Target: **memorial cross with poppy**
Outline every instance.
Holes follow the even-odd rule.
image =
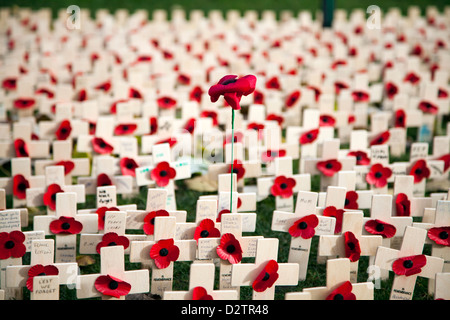
[[[393,249],[381,245],[378,249],[374,261],[374,265],[379,267],[383,270],[394,271],[394,278],[391,289],[390,300],[412,300],[417,277],[422,277],[434,280],[436,273],[442,272],[444,265],[444,259],[433,256],[427,256],[423,254],[423,249],[427,235],[427,230],[411,226],[407,226],[405,231],[401,246],[399,250]]]

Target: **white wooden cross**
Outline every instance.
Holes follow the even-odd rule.
[[[275,196],[276,202],[276,209],[284,211],[291,212],[294,210],[294,197],[293,195],[299,191],[311,191],[311,178],[309,174],[293,174],[292,161],[292,157],[280,157],[274,159],[275,169],[275,177],[262,177],[257,179],[258,196],[260,200],[272,194],[271,189],[274,184],[276,179],[283,176],[287,179],[294,179],[295,183],[294,187],[292,189],[293,194],[289,196]],[[280,187],[283,191],[283,183],[285,188],[286,188],[285,178],[280,183]]]
[[[256,243],[263,236],[242,236],[242,229],[244,217],[240,214],[234,213],[223,214],[221,219],[220,230],[221,238],[202,238],[198,239],[197,260],[209,260],[219,258],[217,251],[217,247],[221,244],[221,239],[224,235],[231,234],[238,241],[242,251],[242,257],[255,257],[256,253]],[[232,263],[227,260],[220,259],[220,265],[219,288],[222,289],[231,289],[240,290],[231,285],[231,281]]]
[[[102,233],[97,234],[93,233],[80,233],[79,250],[79,254],[99,254],[100,248],[107,245],[120,245],[120,243],[116,243],[116,241],[122,241],[127,242],[128,245],[124,247],[124,253],[129,255],[130,249],[129,244],[133,241],[147,240],[147,236],[144,234],[126,234],[127,211],[106,211],[105,214],[104,228]]]
[[[435,289],[434,296],[436,300],[440,299],[449,300],[450,298],[450,289],[449,291],[450,285],[450,273],[437,273],[435,277]]]
[[[351,292],[345,292],[348,294],[353,294],[357,300],[374,300],[374,285],[372,282],[354,283],[350,282],[351,276],[351,261],[347,258],[338,258],[336,259],[331,259],[327,260],[326,277],[326,286],[320,287],[304,288],[302,292],[298,292],[286,293],[285,300],[303,300],[306,294],[310,295],[308,300],[313,300],[340,299],[335,295],[340,294],[342,298],[344,296],[340,293],[332,293],[343,285],[349,286]]]
[[[370,213],[370,217],[365,217],[363,223],[364,227],[363,234],[381,234],[383,238],[381,246],[391,247],[391,239],[396,238],[402,238],[407,226],[413,226],[413,219],[409,216],[391,216],[393,197],[392,195],[377,194],[372,197],[372,207]],[[381,271],[382,277],[384,280],[388,275],[388,273]],[[369,264],[372,265],[374,257],[372,255],[369,259]],[[392,225],[394,231],[387,232]],[[388,224],[390,226],[385,226],[384,224]]]
[[[7,195],[11,195],[10,194],[14,195],[15,192],[14,187],[14,177],[18,177],[23,176],[24,181],[18,184],[17,187],[21,193],[25,191],[25,197],[27,186],[25,180],[28,182],[28,188],[45,188],[45,175],[32,175],[31,158],[11,158],[11,177],[4,177],[0,178],[0,186],[5,189]],[[20,200],[17,196],[13,196],[13,207],[18,208],[26,205],[26,198]],[[21,184],[25,181],[25,185]]]
[[[110,115],[111,116],[102,116],[98,117],[95,131],[95,135],[85,134],[80,134],[77,138],[77,151],[81,152],[97,154],[117,154],[119,150],[119,142],[122,137],[117,137],[113,136],[115,117]],[[98,146],[99,148],[95,148]]]
[[[126,294],[145,293],[149,292],[149,270],[145,269],[141,270],[135,270],[125,271],[124,249],[123,246],[111,246],[109,247],[102,247],[100,252],[101,262],[101,270],[99,274],[93,274],[79,275],[77,279],[77,298],[82,299],[100,297],[104,300],[109,300],[116,299],[125,300]],[[115,295],[115,289],[118,289],[120,285],[124,285],[128,290],[125,295]],[[99,280],[106,284],[104,289],[110,289],[103,293],[97,289]]]
[[[167,205],[167,209],[172,210],[176,210],[176,206],[174,186],[174,180],[185,179],[191,177],[190,163],[189,159],[183,159],[173,162],[171,156],[170,145],[167,143],[154,145],[152,149],[153,161],[153,166],[147,167],[139,167],[136,171],[136,182],[138,186],[154,186],[168,190]],[[155,169],[155,174],[158,174],[160,165],[164,164],[165,163],[175,170],[175,176],[166,182],[161,182],[153,180],[151,176],[152,173]],[[169,174],[168,169],[164,167],[160,173],[165,175],[164,177]],[[163,184],[159,187],[158,183]]]
[[[56,286],[64,284],[71,288],[72,288],[76,285],[78,272],[78,266],[76,262],[64,263],[54,263],[54,239],[43,239],[39,240],[31,240],[31,258],[30,265],[14,265],[6,267],[6,286],[12,288],[29,287],[29,281],[30,277],[39,276],[42,271],[37,274],[31,274],[35,268],[53,266],[57,268],[58,281],[54,284],[52,280],[51,286],[48,291],[48,295],[51,296],[46,299],[58,299],[58,297],[53,294],[57,293]],[[34,300],[34,289],[31,293],[31,299]],[[44,299],[46,294],[43,296],[39,293],[39,299]],[[33,279],[33,289],[37,279]]]
[[[424,229],[408,226],[403,237],[402,245],[400,250],[393,249],[381,246],[377,250],[374,264],[384,270],[394,271],[395,275],[391,290],[390,300],[412,300],[417,277],[419,276],[431,279],[435,279],[436,274],[442,272],[444,261],[441,257],[426,256],[422,254],[425,241],[428,232]]]
[[[46,235],[55,235],[55,262],[76,262],[77,242],[77,235],[81,233],[98,233],[98,220],[96,216],[91,214],[77,214],[77,194],[73,192],[56,193],[56,206],[55,215],[38,215],[34,217],[34,230],[40,230],[44,231]]]
[[[427,230],[427,236],[425,244],[431,244],[431,256],[438,257],[444,259],[444,266],[442,272],[446,273],[450,272],[450,248],[447,244],[446,240],[450,231],[450,200],[439,200],[436,205],[433,222],[417,222],[413,223],[413,227],[423,228]],[[434,284],[431,280],[429,283],[429,291],[430,293],[434,291]]]
[[[23,253],[31,251],[31,241],[37,239],[45,239],[44,231],[21,231],[22,224],[21,223],[21,212],[16,209],[11,209],[9,210],[4,210],[0,211],[0,233],[4,233],[11,234],[11,232],[17,233],[19,232],[23,234],[23,241],[24,249]],[[21,290],[7,289],[6,286],[6,267],[10,265],[22,265],[22,256],[15,257],[11,251],[11,256],[8,258],[0,260],[0,288],[5,290],[5,296],[9,299],[14,297],[17,299],[21,299]],[[22,244],[12,242],[12,247],[10,244],[11,249],[19,247]]]
[[[116,194],[128,195],[134,193],[134,177],[127,175],[122,175],[119,169],[116,164],[117,160],[115,157],[108,155],[104,155],[102,156],[94,156],[92,168],[91,172],[91,176],[79,176],[77,181],[80,185],[84,185],[86,194],[96,194],[96,188],[103,186],[98,184],[101,175],[105,175],[105,181],[109,179],[111,184],[112,185],[116,186]]]
[[[26,190],[27,198],[27,206],[34,207],[40,206],[44,205],[44,197],[47,192],[49,196],[52,191],[50,187],[53,186],[57,189],[63,192],[72,192],[76,193],[76,203],[85,203],[85,192],[84,185],[66,185],[65,183],[64,166],[57,165],[59,166],[47,166],[45,169],[45,187],[29,188]],[[53,193],[53,195],[51,198],[51,205],[47,205],[47,214],[51,215],[55,215],[55,209],[53,206],[56,202],[56,198]]]
[[[50,142],[47,140],[32,140],[32,125],[34,124],[28,121],[22,120],[14,123],[13,126],[12,141],[0,141],[0,158],[5,158],[24,157],[26,153],[21,152],[20,154],[17,154],[15,147],[15,142],[19,141],[25,145],[25,148],[28,153],[28,157],[32,159],[44,158],[48,158],[50,155]]]
[[[347,171],[349,170],[353,170],[356,163],[356,158],[351,156],[344,155],[344,157],[339,157],[340,143],[340,139],[332,139],[328,140],[324,140],[321,144],[321,154],[320,158],[315,158],[305,159],[304,164],[304,172],[313,175],[321,175],[321,191],[325,191],[328,186],[337,185],[337,181],[338,177],[337,172],[341,170]],[[324,167],[328,169],[333,169],[334,173],[332,173],[328,176],[322,173],[318,168],[319,166]],[[335,166],[339,165],[333,161],[337,161],[340,165],[340,168]]]
[[[179,254],[175,261],[194,261],[196,257],[197,244],[195,240],[174,240],[176,232],[176,217],[165,216],[163,217],[155,217],[155,221],[154,240],[150,241],[146,240],[142,241],[134,241],[131,243],[130,256],[130,262],[140,262],[148,265],[150,264],[152,269],[151,288],[151,293],[163,297],[164,292],[172,289],[174,264],[174,261],[170,261],[167,267],[163,268],[158,267],[154,259],[150,256],[153,246],[157,245],[165,240],[173,240],[173,245],[178,248]],[[162,257],[168,254],[160,251],[169,250],[166,248],[162,248],[157,254]]]
[[[311,242],[313,236],[319,236],[325,234],[334,234],[336,219],[332,217],[321,216],[317,215],[317,208],[318,194],[314,192],[299,191],[297,195],[297,200],[295,212],[293,213],[275,210],[273,213],[271,229],[275,231],[288,232],[291,234],[291,241],[289,253],[288,262],[299,264],[299,280],[304,280],[306,277],[310,252]],[[306,234],[292,235],[297,231],[294,229],[305,230],[312,227],[312,233]],[[308,216],[311,220],[306,220]]]
[[[337,186],[346,188],[347,192],[346,197],[344,208],[347,209],[368,209],[371,207],[373,192],[372,190],[365,190],[367,189],[358,190],[356,189],[357,171],[338,171],[338,182]],[[356,199],[354,204],[352,198],[356,193]],[[356,203],[356,208],[354,207]]]
[[[61,141],[53,141],[52,148],[53,160],[49,159],[36,159],[34,162],[35,174],[45,176],[45,167],[51,165],[56,165],[60,164],[66,166],[69,171],[65,172],[65,184],[68,185],[72,184],[72,177],[83,176],[89,175],[90,171],[90,162],[89,158],[85,157],[79,158],[72,158],[72,148],[73,142],[70,140],[65,140]]]
[[[351,261],[351,282],[357,282],[357,276],[359,260],[360,256],[374,256],[376,252],[377,247],[381,245],[382,241],[382,237],[378,235],[362,235],[363,221],[363,211],[353,211],[349,212],[343,212],[342,235],[324,235],[320,236],[318,250],[318,256],[348,257]],[[347,243],[345,237],[351,235],[357,240],[351,239]],[[352,256],[352,252],[358,252],[353,258]]]
[[[252,300],[270,300],[274,298],[276,286],[294,286],[298,284],[298,273],[299,267],[297,263],[277,263],[279,239],[275,238],[262,238],[257,240],[255,263],[247,263],[235,264],[232,266],[231,279],[231,286],[253,286]],[[261,288],[257,287],[257,282],[263,282],[268,280],[272,277],[275,277],[272,285]],[[265,270],[269,264],[276,264],[275,270]]]
[[[197,263],[195,262],[190,265],[189,291],[165,291],[163,298],[165,300],[194,300],[194,291],[204,289],[205,293],[204,294],[209,296],[213,300],[239,300],[238,290],[214,290],[214,286],[215,280],[214,281],[215,265],[212,263]],[[199,299],[202,299],[200,295]]]

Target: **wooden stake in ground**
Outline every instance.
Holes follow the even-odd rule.
[[[258,239],[256,251],[255,263],[251,263],[233,264],[232,268],[231,281],[231,286],[252,286],[253,289],[252,300],[270,300],[274,299],[275,291],[276,286],[294,286],[298,284],[298,273],[299,267],[297,263],[277,263],[278,253],[278,248],[279,240],[275,238]]]
[[[417,277],[419,276],[434,280],[437,273],[442,272],[444,260],[441,258],[423,255],[423,248],[427,234],[427,230],[414,227],[407,227],[403,239],[401,249],[397,250],[381,246],[377,250],[374,264],[382,269],[384,269],[395,272],[394,279],[391,290],[390,300],[412,300]]]
[[[214,290],[214,282],[215,265],[212,263],[197,263],[193,262],[190,267],[190,272],[189,291],[165,291],[163,298],[165,300],[204,300],[208,299],[213,300],[238,300],[239,298],[238,291],[234,290]]]
[[[112,246],[108,247],[102,247],[100,252],[101,262],[101,270],[99,274],[78,275],[77,288],[77,298],[82,299],[100,297],[104,300],[124,300],[127,294],[144,293],[149,292],[149,270],[146,269],[125,271],[124,250],[123,246]]]
[[[299,280],[304,280],[306,277],[310,252],[312,237],[328,234],[334,234],[336,219],[332,217],[320,216],[316,214],[317,207],[318,194],[314,192],[300,191],[297,196],[296,208],[294,213],[290,213],[282,211],[274,211],[272,221],[272,230],[277,231],[287,232],[292,236],[291,241],[288,262],[299,264]]]

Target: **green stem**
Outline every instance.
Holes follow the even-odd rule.
[[[231,177],[230,196],[230,212],[232,212],[232,208],[233,190],[233,171],[234,153],[234,123],[235,111],[232,107],[232,127],[231,140],[232,138],[231,145]]]

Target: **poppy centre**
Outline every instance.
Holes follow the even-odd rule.
[[[5,249],[12,249],[15,245],[14,241],[8,240],[10,241],[7,241],[4,245]]]

